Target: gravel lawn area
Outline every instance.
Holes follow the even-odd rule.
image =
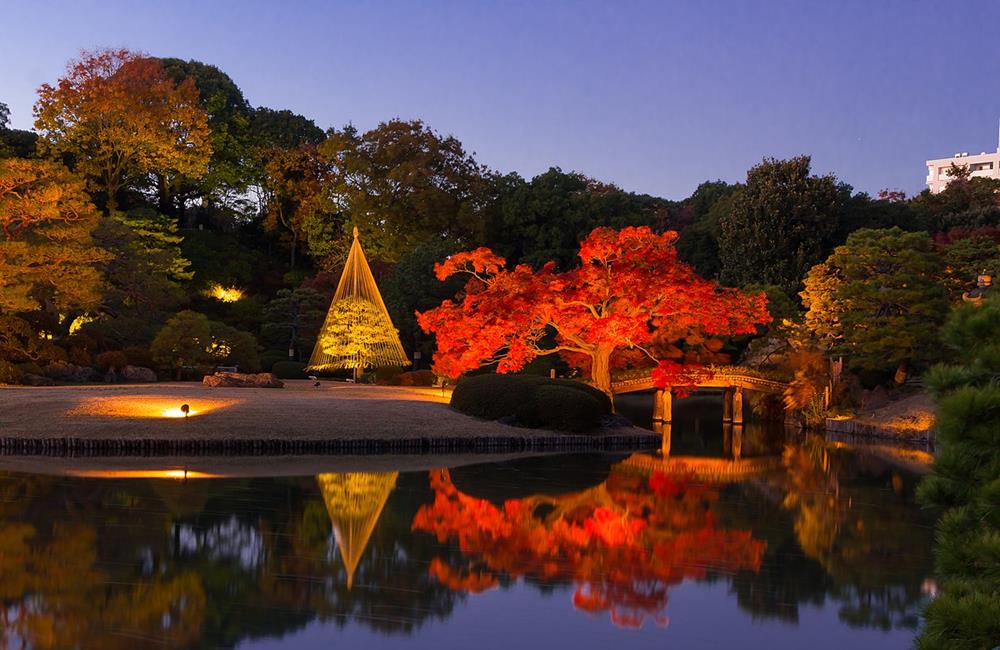
[[[514,427],[495,422],[475,419],[452,410],[447,404],[449,395],[436,388],[367,386],[325,381],[318,389],[309,381],[287,381],[284,389],[209,388],[197,383],[180,383],[0,388],[0,452],[35,452],[43,439],[52,454],[161,452],[284,453],[370,453],[471,450],[497,447],[496,451],[557,448],[656,446],[660,437],[643,429],[624,427],[578,435]],[[182,403],[190,406],[189,418],[179,413]]]

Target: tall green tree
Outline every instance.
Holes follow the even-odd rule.
[[[745,188],[736,196],[730,213],[722,217],[720,224],[719,245],[722,281],[733,286],[742,286],[754,283],[778,285],[790,295],[798,292],[805,273],[825,256],[831,247],[831,239],[836,231],[842,196],[837,180],[832,176],[815,176],[810,173],[811,160],[808,155],[785,160],[767,159],[748,171]]]
[[[261,330],[262,337],[267,343],[286,346],[292,358],[298,361],[307,360],[311,352],[324,319],[329,302],[328,298],[316,290],[308,288],[280,289],[273,299],[264,307],[263,314],[264,320]]]
[[[736,184],[730,184],[720,181],[702,183],[684,203],[692,212],[692,222],[681,230],[677,246],[679,256],[681,260],[693,266],[702,277],[717,278],[721,268],[718,239],[720,235],[722,219],[732,212],[734,201],[743,186]]]
[[[574,265],[580,242],[597,227],[623,228],[629,226],[656,226],[672,203],[662,199],[627,192],[613,185],[600,182],[578,173],[566,173],[558,168],[552,168],[528,181],[515,174],[493,177],[484,241],[512,263],[527,263],[537,267],[554,260],[562,269]]]
[[[193,202],[197,201],[197,209],[203,212],[215,207],[227,210],[235,217],[240,215],[246,208],[242,199],[253,180],[252,171],[252,155],[253,135],[250,129],[253,111],[237,84],[224,72],[215,66],[193,60],[186,61],[175,58],[158,59],[167,75],[178,85],[190,80],[198,91],[201,109],[205,112],[210,133],[211,153],[205,175],[192,178],[182,173],[156,172],[158,204],[161,213],[180,218],[185,225],[192,226],[196,218]]]
[[[266,229],[277,234],[289,249],[289,268],[295,269],[301,248],[304,243],[315,258],[331,256],[343,241],[344,220],[330,193],[331,186],[334,182],[334,173],[313,145],[303,145],[292,149],[274,149],[266,166],[264,186],[268,193],[264,225]]]
[[[981,177],[971,177],[968,168],[954,166],[953,176],[944,190],[934,195],[929,190],[925,190],[911,200],[909,205],[915,216],[915,221],[919,228],[932,232],[946,231],[958,227],[975,227],[1000,225],[1000,206],[998,206],[998,193],[1000,193],[1000,180]]]
[[[0,101],[0,158],[14,157],[23,158],[29,158],[34,157],[37,134],[27,131],[9,128],[9,107]]]
[[[167,321],[150,345],[150,352],[156,360],[176,370],[179,380],[184,366],[203,364],[211,361],[212,357],[210,353],[212,339],[211,322],[205,315],[189,310],[185,310],[177,313]]]
[[[909,233],[896,228],[886,230],[861,229],[851,234],[845,245],[837,247],[828,259],[810,270],[805,281],[806,288],[800,295],[807,310],[805,324],[817,337],[828,342],[828,348],[847,357],[851,366],[857,369],[882,371],[897,368],[897,378],[904,378],[911,364],[934,359],[938,353],[938,331],[948,311],[946,292],[940,282],[941,260],[927,233]]]
[[[454,244],[444,241],[431,241],[417,247],[403,257],[380,283],[380,289],[393,323],[398,329],[401,342],[408,351],[419,352],[424,364],[429,364],[434,348],[434,338],[423,333],[417,322],[416,313],[430,310],[456,294],[461,288],[461,283],[454,279],[442,282],[436,278],[434,268],[436,263],[459,251]]]
[[[332,132],[318,150],[333,171],[330,193],[336,203],[335,213],[315,215],[324,220],[332,218],[358,226],[368,252],[384,261],[393,262],[422,242],[437,238],[466,243],[478,242],[482,236],[483,207],[487,170],[468,153],[457,138],[439,134],[418,120],[404,121],[396,119],[361,134],[351,126]],[[311,238],[310,247],[319,251],[328,237],[345,239],[349,236],[344,228],[312,228],[311,232],[324,234]]]
[[[182,285],[193,278],[193,272],[189,269],[190,263],[181,253],[180,245],[183,240],[175,222],[148,208],[138,208],[125,212],[117,212],[103,219],[94,234],[96,242],[114,255],[101,267],[107,282],[105,302],[116,310],[127,309],[157,309],[171,307],[185,300]]]
[[[1000,370],[1000,303],[994,297],[979,305],[963,305],[952,313],[943,329],[943,339],[954,360],[948,365],[936,366],[925,377],[937,403],[937,455],[930,475],[924,479],[918,492],[919,500],[939,513],[935,551],[939,593],[926,607],[925,624],[917,646],[923,650],[969,650],[993,647],[1000,638],[1000,465],[1000,386],[996,385]]]

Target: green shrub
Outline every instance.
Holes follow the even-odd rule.
[[[24,363],[17,364],[17,368],[21,371],[22,375],[32,374],[40,376],[44,374],[42,368],[37,364],[33,362],[26,362]]]
[[[43,347],[39,353],[38,358],[38,362],[42,365],[47,365],[56,362],[69,362],[69,357],[66,351],[62,348],[53,344],[48,344]]]
[[[394,384],[402,386],[413,386],[430,387],[436,385],[437,377],[432,370],[416,370],[402,373],[396,378]]]
[[[130,363],[128,358],[124,352],[120,351],[108,351],[98,354],[95,358],[95,363],[98,368],[105,372],[112,370],[120,370]]]
[[[374,369],[375,383],[381,385],[397,385],[398,383],[397,379],[403,374],[403,369],[398,366],[390,366]]]
[[[70,348],[68,355],[70,363],[80,366],[88,367],[93,364],[93,360],[89,352],[85,348],[75,346]]]
[[[585,392],[563,385],[548,385],[542,384],[534,387],[529,398],[518,410],[516,414],[519,421],[527,426],[579,432],[587,431],[598,426],[603,414],[601,403]]]
[[[135,346],[127,347],[122,350],[128,361],[128,365],[149,368],[156,368],[157,365],[150,351],[146,348]]]
[[[263,371],[270,372],[276,363],[283,362],[288,360],[288,355],[287,350],[268,350],[259,354],[259,360],[260,366]]]
[[[0,360],[0,384],[19,384],[23,373],[18,367],[11,363],[4,360]]]
[[[302,362],[290,361],[275,362],[272,366],[271,372],[281,379],[306,379],[306,371],[305,373],[306,364]]]
[[[468,377],[461,380],[454,390],[451,401],[452,407],[465,414],[486,419],[496,419],[515,416],[527,426],[541,426],[578,431],[598,426],[601,416],[611,412],[610,398],[601,391],[581,382],[522,375],[485,374]],[[570,413],[577,409],[581,414],[577,418]]]

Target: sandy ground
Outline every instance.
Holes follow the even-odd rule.
[[[306,380],[286,382],[285,389],[209,388],[196,383],[172,383],[133,385],[96,385],[53,387],[0,387],[0,438],[58,438],[95,439],[212,440],[276,439],[287,440],[382,440],[454,438],[466,439],[513,438],[537,439],[564,436],[557,432],[519,428],[468,417],[447,407],[448,395],[435,388],[363,386],[325,381],[319,389]],[[644,430],[627,428],[604,432],[622,435],[644,435]],[[191,406],[191,416],[183,418],[178,411],[182,403]]]
[[[916,432],[927,432],[933,428],[936,420],[934,401],[926,392],[891,402],[885,406],[868,413],[859,413],[856,419],[862,424],[876,426],[905,433]]]

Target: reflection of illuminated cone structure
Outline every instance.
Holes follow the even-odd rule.
[[[354,472],[350,473],[330,473],[320,474],[316,477],[321,489],[341,557],[346,569],[348,590],[353,586],[353,576],[388,498],[396,483],[398,472]]]
[[[355,227],[353,243],[331,305],[309,362],[309,370],[354,369],[356,373],[365,368],[407,366],[409,362],[378,289],[358,239],[358,231]]]

